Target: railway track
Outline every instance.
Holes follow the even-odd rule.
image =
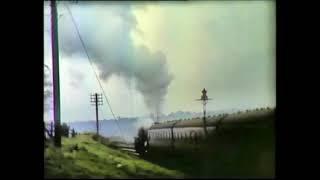
[[[119,143],[116,145],[120,150],[124,151],[129,152],[129,153],[134,155],[139,156],[138,152],[137,154],[133,144],[121,143]]]

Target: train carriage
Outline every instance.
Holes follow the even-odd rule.
[[[149,148],[163,147],[169,150],[173,149],[186,148],[195,148],[195,146],[199,146],[205,139],[204,123],[202,118],[194,118],[190,120],[179,120],[153,124],[148,130],[148,142]],[[222,129],[225,131],[233,129],[254,128],[262,128],[267,127],[273,124],[274,118],[274,109],[266,108],[261,108],[254,110],[234,113],[232,114],[223,114],[206,118],[206,128],[209,133],[209,135],[217,131]]]
[[[152,126],[144,131],[147,137],[142,139],[146,139],[148,145],[139,148],[140,154],[150,157],[173,157],[173,159],[182,159],[186,158],[188,161],[198,165],[199,169],[204,168],[208,168],[216,171],[217,175],[228,175],[232,174],[238,176],[242,175],[269,176],[274,176],[275,152],[275,134],[274,130],[275,110],[268,108],[262,109],[258,109],[230,114],[223,114],[206,118],[206,128],[209,136],[205,136],[203,118],[195,118],[188,120],[180,120],[153,124]],[[207,167],[205,164],[211,164]]]

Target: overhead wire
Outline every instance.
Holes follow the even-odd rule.
[[[86,54],[92,68],[99,85],[105,98],[108,105],[110,111],[119,129],[121,135],[124,141],[126,142],[126,139],[125,139],[122,131],[117,121],[119,121],[118,120],[113,111],[110,103],[107,96],[106,97],[105,91],[99,79],[98,75],[94,69],[94,66],[88,53],[87,49],[81,36],[77,25],[71,11],[68,6],[69,5],[64,4],[67,10],[71,17],[73,23],[75,27],[80,40]]]

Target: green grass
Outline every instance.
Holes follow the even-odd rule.
[[[45,177],[48,178],[178,178],[185,177],[183,173],[173,170],[168,169],[144,160],[136,156],[120,150],[108,147],[106,142],[102,143],[93,140],[92,135],[87,134],[83,135],[79,135],[74,138],[62,138],[62,148],[60,149],[54,147],[49,143],[45,151]],[[77,143],[79,150],[71,150]]]

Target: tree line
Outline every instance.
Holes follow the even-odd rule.
[[[74,129],[73,127],[71,130],[70,126],[69,126],[65,123],[64,123],[60,126],[60,130],[61,136],[65,137],[69,137],[70,134],[72,138],[73,137],[74,137],[78,134]],[[52,121],[49,128],[45,126],[44,125],[44,134],[45,140],[47,139],[46,137],[46,133],[48,135],[50,139],[53,138],[54,134],[53,135],[54,131],[54,126]],[[43,124],[45,125],[45,123]]]

